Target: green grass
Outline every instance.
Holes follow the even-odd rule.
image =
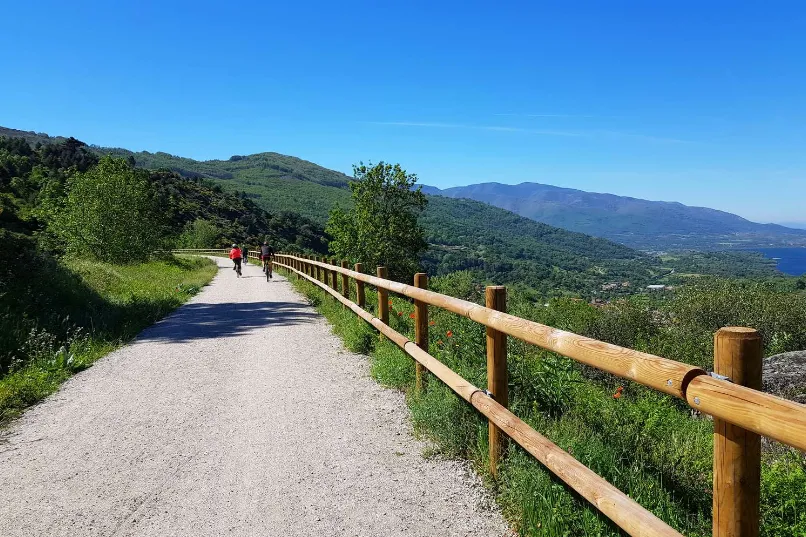
[[[712,424],[707,418],[692,416],[684,403],[638,385],[607,376],[592,376],[575,362],[510,338],[509,351],[510,409],[527,423],[684,535],[704,537],[711,534]],[[522,536],[622,536],[619,529],[518,446],[511,447],[494,480],[487,470],[487,422],[469,405],[432,376],[421,393],[414,390],[414,362],[389,341],[380,339],[372,328],[317,287],[291,278],[293,283],[329,321],[350,350],[369,354],[372,376],[383,385],[404,391],[416,432],[433,440],[433,454],[469,460],[493,491],[506,517]],[[802,454],[781,447],[765,454],[762,466],[762,532],[764,537],[806,536],[806,462]],[[485,339],[483,327],[467,319],[430,307],[430,353],[478,387],[486,386]],[[390,326],[412,339],[413,335],[412,306],[407,300],[391,298]],[[368,310],[374,310],[378,296],[367,288]],[[617,385],[625,387],[621,397],[613,398]],[[440,290],[440,279],[434,279],[431,287]]]
[[[6,422],[56,390],[62,382],[75,373],[89,367],[94,361],[132,338],[144,328],[163,317],[195,294],[212,279],[217,270],[214,264],[203,258],[172,258],[135,265],[119,266],[84,260],[70,260],[40,266],[31,271],[31,276],[2,295],[3,304],[17,304],[0,309],[0,327],[8,354],[5,367],[0,373],[0,423]]]

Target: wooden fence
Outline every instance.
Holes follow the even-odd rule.
[[[806,452],[806,406],[761,392],[762,341],[755,329],[729,326],[715,333],[715,371],[711,373],[690,365],[600,341],[506,314],[506,289],[497,285],[486,288],[486,306],[428,291],[426,274],[416,274],[412,286],[387,279],[386,267],[377,267],[376,276],[365,274],[360,263],[351,270],[346,263],[309,256],[277,254],[275,264],[323,289],[381,332],[417,362],[417,387],[426,369],[489,419],[490,469],[494,475],[507,438],[511,438],[628,534],[641,537],[682,535],[507,410],[507,335],[684,400],[693,408],[714,418],[713,536],[751,537],[759,534],[760,434]],[[428,306],[438,307],[473,320],[487,328],[488,390],[478,389],[428,353]],[[415,342],[388,326],[388,291],[413,299],[415,310]],[[374,286],[378,292],[378,318],[365,310],[364,285]],[[219,255],[229,250],[185,250],[176,252]],[[354,284],[356,301],[351,301],[351,280]],[[255,252],[250,258],[259,259]]]

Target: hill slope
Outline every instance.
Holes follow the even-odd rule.
[[[576,292],[587,296],[601,291],[604,284],[614,282],[631,282],[629,287],[618,287],[620,293],[648,283],[657,283],[657,279],[673,271],[671,267],[661,265],[661,261],[612,242],[539,223],[506,210],[475,201],[429,195],[429,205],[422,218],[431,247],[424,260],[425,266],[430,274],[442,274],[461,269],[473,270],[480,279],[497,283],[520,284],[548,293]],[[162,153],[132,152],[124,149],[92,147],[94,152],[131,158],[139,166],[152,169],[166,168],[202,182],[209,180],[230,192],[242,192],[239,197],[248,198],[261,208],[275,214],[291,211],[309,218],[319,227],[324,223],[331,208],[337,204],[350,205],[349,176],[294,157],[271,153],[232,157],[227,160],[198,161]],[[32,133],[6,130],[10,134],[43,136]],[[773,268],[762,266],[761,271],[775,272]],[[49,143],[53,138],[43,137],[39,141]],[[287,230],[291,235],[297,230]]]
[[[424,191],[453,198],[467,198],[482,201],[514,212],[537,221],[571,230],[605,238],[637,248],[656,250],[701,249],[721,249],[737,247],[784,246],[806,246],[806,231],[772,224],[758,224],[727,212],[707,208],[687,206],[680,203],[654,201],[571,189],[536,183],[523,183],[516,185],[506,185],[498,183],[483,183],[441,190],[427,186]]]
[[[613,280],[631,280],[634,285],[647,283],[664,270],[652,269],[656,261],[624,246],[600,239],[539,223],[505,210],[471,200],[456,200],[441,196],[429,196],[429,204],[422,219],[431,247],[423,262],[430,274],[441,274],[462,269],[475,270],[483,279],[503,283],[519,283],[549,293],[560,289],[587,294]],[[196,161],[163,153],[131,152],[124,149],[95,148],[98,152],[133,158],[138,166],[149,168],[168,168],[182,174],[208,179],[228,188],[243,191],[258,205],[271,212],[294,211],[321,223],[325,222],[330,209],[337,204],[350,205],[349,176],[294,157],[271,153],[232,157],[227,160]]]

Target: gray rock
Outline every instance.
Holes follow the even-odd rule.
[[[802,350],[773,355],[764,359],[763,364],[762,382],[764,391],[801,403],[806,405],[806,350]]]

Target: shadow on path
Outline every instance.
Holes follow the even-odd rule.
[[[143,332],[138,339],[148,341],[180,342],[203,339],[238,336],[269,325],[285,326],[308,323],[317,318],[316,314],[306,310],[306,305],[298,303],[265,301],[261,302],[235,303],[194,303],[183,306],[173,315]]]

